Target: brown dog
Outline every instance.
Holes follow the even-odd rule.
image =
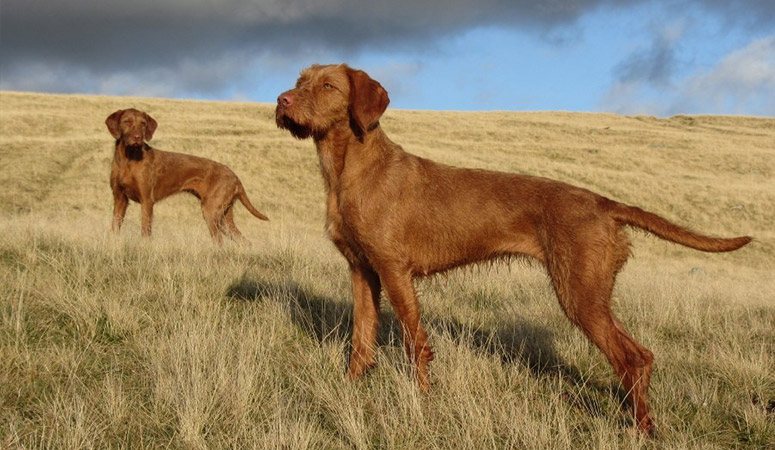
[[[204,217],[213,238],[220,243],[224,234],[232,238],[243,238],[234,222],[232,207],[237,198],[255,216],[262,220],[269,220],[251,204],[239,179],[227,166],[204,158],[154,149],[145,142],[151,140],[158,124],[148,113],[134,109],[114,111],[106,120],[107,128],[116,140],[110,181],[114,196],[114,210],[112,230],[118,232],[123,222],[129,199],[140,203],[142,211],[141,215],[142,235],[150,236],[154,203],[178,192],[187,191],[200,199]]]
[[[646,398],[654,355],[628,335],[609,307],[615,278],[631,251],[624,225],[641,228],[662,238],[702,251],[718,252],[735,250],[751,241],[749,237],[726,239],[703,236],[671,223],[657,215],[606,198],[584,189],[544,178],[451,167],[411,155],[387,138],[378,121],[390,101],[384,88],[362,71],[354,70],[345,65],[313,66],[303,71],[294,88],[278,96],[276,123],[299,139],[314,138],[327,193],[327,233],[350,264],[354,302],[352,345],[348,374],[354,379],[374,364],[380,290],[383,285],[400,322],[407,352],[416,366],[416,378],[423,391],[429,388],[428,362],[434,358],[422,326],[412,278],[509,255],[528,255],[540,261],[546,268],[563,311],[605,355],[615,369],[631,399],[638,427],[648,433],[654,429]]]

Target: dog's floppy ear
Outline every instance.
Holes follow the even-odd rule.
[[[121,132],[119,127],[119,123],[122,113],[123,115],[124,110],[122,109],[116,111],[107,117],[105,123],[108,129],[111,134],[115,139],[119,139],[121,136]]]
[[[148,113],[144,113],[147,123],[145,131],[145,140],[150,142],[156,129],[158,124],[157,124],[156,120],[152,118]]]
[[[350,83],[350,90],[349,103],[350,113],[355,122],[360,129],[362,133],[368,132],[378,123],[379,119],[386,109],[389,103],[388,94],[381,84],[368,76],[365,72],[348,68],[347,72]]]

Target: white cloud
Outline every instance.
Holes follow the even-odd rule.
[[[730,52],[709,69],[699,71],[682,80],[667,80],[663,83],[655,83],[647,78],[621,79],[613,84],[601,100],[602,109],[622,114],[648,114],[660,116],[666,116],[678,114],[739,114],[775,116],[775,35],[755,40],[744,47]]]
[[[697,74],[686,81],[680,91],[671,112],[698,112],[715,113],[728,112],[739,113],[744,111],[748,113],[764,115],[775,115],[775,35],[753,41],[744,48],[729,53],[711,69]]]

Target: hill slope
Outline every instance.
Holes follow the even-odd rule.
[[[381,122],[388,135],[408,151],[449,164],[540,175],[583,186],[617,200],[636,205],[703,232],[720,236],[751,235],[758,240],[740,251],[722,255],[703,254],[634,232],[634,257],[618,279],[614,309],[631,332],[656,354],[652,401],[661,438],[656,444],[631,436],[618,403],[616,382],[605,360],[563,317],[540,266],[522,263],[480,267],[422,281],[418,287],[437,358],[432,364],[433,394],[424,398],[413,386],[392,311],[384,301],[379,366],[362,381],[351,383],[344,379],[351,305],[346,264],[325,237],[323,189],[312,142],[295,140],[274,126],[273,105],[0,92],[0,286],[0,440],[4,445],[49,448],[265,447],[314,448],[651,447],[762,447],[775,441],[775,414],[767,404],[775,401],[775,280],[775,185],[775,119],[740,117],[625,117],[610,114],[388,111]],[[130,107],[146,110],[160,122],[153,146],[203,156],[229,165],[240,177],[252,201],[271,221],[259,222],[237,204],[237,223],[253,246],[211,244],[196,198],[182,194],[156,205],[152,241],[139,238],[139,207],[131,205],[120,237],[108,234],[113,201],[108,182],[113,143],[103,121],[113,110]]]

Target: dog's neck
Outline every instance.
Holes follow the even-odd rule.
[[[121,139],[117,139],[115,146],[115,156],[118,160],[135,161],[141,161],[144,157],[145,153],[151,150],[151,147],[145,142],[140,146],[126,146]]]
[[[341,176],[346,164],[352,164],[367,163],[369,159],[376,158],[380,156],[376,150],[385,147],[379,143],[387,139],[380,126],[360,135],[355,134],[349,124],[340,124],[331,128],[323,135],[314,138],[318,154],[322,174],[327,192],[338,189]]]

